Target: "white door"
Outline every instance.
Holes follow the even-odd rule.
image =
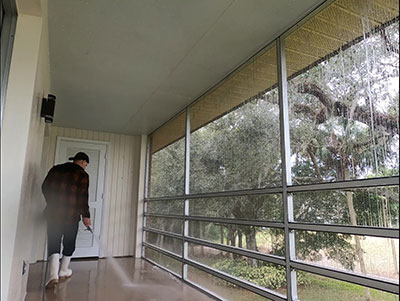
[[[89,157],[90,162],[85,171],[89,174],[89,207],[93,232],[96,237],[100,238],[104,189],[105,167],[106,159],[107,145],[104,143],[96,141],[76,140],[69,138],[58,137],[55,158],[55,164],[59,164],[67,162],[69,157],[73,157],[78,152],[85,152]],[[76,249],[72,258],[87,257],[95,257],[99,256],[99,243],[80,221],[76,244]]]

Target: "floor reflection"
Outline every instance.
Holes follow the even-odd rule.
[[[37,301],[41,300],[52,301],[121,301],[136,300],[134,301],[173,300],[190,300],[203,301],[213,300],[195,289],[183,283],[179,280],[162,270],[143,260],[130,258],[119,258],[117,261],[128,275],[132,281],[132,285],[123,284],[111,265],[109,260],[104,259],[85,261],[73,261],[70,266],[73,270],[73,276],[60,282],[54,289],[43,289],[45,263],[38,263],[31,265],[29,274],[28,285],[28,292],[25,301]]]

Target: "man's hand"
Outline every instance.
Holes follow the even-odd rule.
[[[86,218],[84,217],[82,221],[85,226],[88,227],[91,225],[91,219],[90,218]]]

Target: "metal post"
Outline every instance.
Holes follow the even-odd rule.
[[[142,229],[143,229],[145,228],[146,224],[146,217],[145,213],[147,213],[147,202],[146,200],[149,196],[149,188],[150,166],[150,161],[151,153],[150,155],[151,149],[151,139],[149,135],[147,138],[146,158],[145,169],[145,181],[144,186],[145,184],[144,194],[143,215],[143,220]],[[146,240],[146,237],[144,229],[142,233],[142,256],[144,259],[145,255],[145,249],[143,244]]]
[[[287,291],[287,298],[292,301],[297,300],[297,288],[296,271],[291,269],[290,265],[290,261],[295,259],[295,240],[294,231],[289,229],[289,223],[293,221],[293,202],[291,194],[288,193],[287,187],[292,184],[291,173],[291,160],[289,124],[289,110],[287,90],[287,81],[286,64],[284,44],[284,40],[278,37],[277,42],[278,74],[279,94],[280,118],[281,157],[282,159],[282,177],[284,212],[285,249]]]
[[[185,145],[185,181],[184,194],[185,196],[189,195],[190,191],[190,111],[187,107],[186,112]],[[184,240],[189,234],[189,222],[186,218],[189,214],[189,199],[185,198],[184,201],[184,208],[183,235],[183,240],[182,238],[183,247],[182,252],[183,250],[182,258],[184,260],[188,258],[188,242]],[[187,272],[188,268],[186,264],[182,262],[182,277],[185,281],[187,278]]]
[[[147,138],[146,163],[145,174],[145,184],[144,197],[145,199],[149,198],[149,187],[150,171],[150,167],[151,153],[150,155],[151,149],[151,138],[149,135]]]

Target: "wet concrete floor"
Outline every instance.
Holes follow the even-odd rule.
[[[45,262],[41,262],[30,265],[28,284],[28,289],[26,301],[103,301],[154,301],[159,300],[172,301],[176,300],[205,301],[214,300],[192,287],[182,282],[168,273],[156,267],[144,260],[131,258],[118,258],[117,260],[132,280],[133,285],[129,286],[123,284],[115,272],[109,260],[105,259],[81,261],[72,261],[70,267],[73,271],[72,277],[62,281],[53,289],[43,289],[44,275],[46,264]]]

